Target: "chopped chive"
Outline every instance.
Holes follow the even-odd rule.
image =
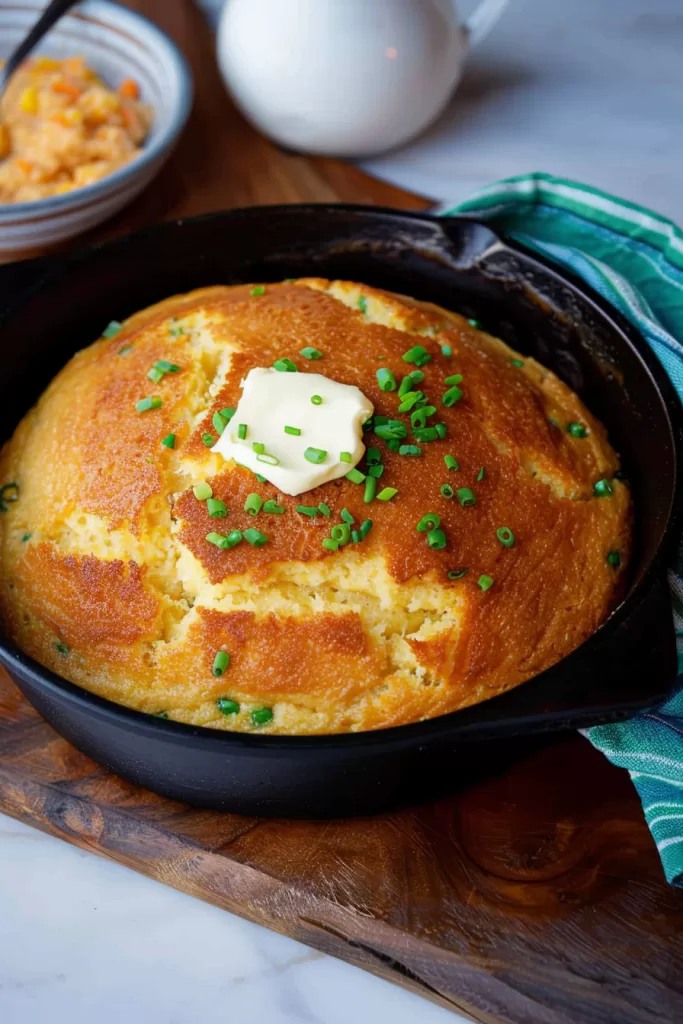
[[[68,655],[70,652],[70,648],[61,640],[57,639],[54,644],[55,649],[62,655]]]
[[[361,296],[357,301],[357,305],[360,310],[363,314],[367,314],[367,299],[365,296]]]
[[[439,550],[445,548],[447,543],[446,536],[443,530],[439,529],[431,529],[427,535],[427,542],[429,547],[434,550]]]
[[[206,482],[202,481],[193,487],[193,492],[196,499],[200,501],[205,501],[213,496],[212,487]]]
[[[117,335],[121,331],[122,327],[122,323],[113,319],[102,332],[102,336],[105,338],[110,339]]]
[[[468,324],[476,329],[480,329],[481,328],[481,324],[479,320],[472,318],[473,319],[468,319]]]
[[[312,404],[317,405],[321,405],[323,402],[323,398],[319,395],[315,394],[311,396],[311,400]]]
[[[391,438],[386,441],[388,449],[393,452],[398,452],[400,447],[400,441],[397,439],[391,439]]]
[[[162,445],[170,449],[174,449],[175,446],[176,436],[174,433],[170,433],[163,438],[161,442]]]
[[[377,485],[377,481],[374,476],[368,475],[365,480],[364,503],[369,504],[374,500],[376,493]]]
[[[252,442],[252,449],[256,455],[262,455],[265,451],[265,444],[258,442]]]
[[[430,362],[432,357],[423,346],[417,345],[405,352],[402,357],[405,362],[413,364],[417,366],[423,366]]]
[[[377,382],[381,390],[385,392],[392,392],[396,390],[397,384],[395,377],[391,370],[387,368],[381,368],[376,371],[376,376]]]
[[[273,719],[273,711],[269,708],[263,708],[259,709],[256,709],[251,712],[251,721],[256,726],[260,726],[268,724]]]
[[[492,587],[494,583],[494,579],[490,576],[485,574],[483,574],[478,578],[477,582],[482,591],[486,591]]]
[[[444,498],[448,499],[452,499],[454,496],[454,490],[452,486],[446,483],[441,485],[440,489],[440,493]]]
[[[213,415],[212,419],[212,423],[218,435],[221,436],[223,433],[227,425],[227,421],[220,412],[216,411]]]
[[[439,528],[441,520],[439,515],[435,513],[427,513],[418,523],[416,527],[418,532],[424,532],[432,529]]]
[[[451,357],[453,353],[452,347],[447,344],[441,345],[442,354],[447,358]]]
[[[570,435],[576,438],[585,438],[589,432],[583,424],[576,422],[570,422],[567,426],[567,430]]]
[[[457,386],[450,387],[442,396],[442,404],[450,408],[463,397],[463,390]]]
[[[402,380],[398,390],[399,397],[405,397],[406,394],[415,390],[415,386],[423,382],[425,378],[424,373],[420,370],[414,370],[407,374]]]
[[[247,433],[248,429],[246,424],[238,424],[238,438],[244,441],[247,437]]]
[[[379,492],[376,496],[377,500],[384,501],[389,501],[398,493],[398,489],[391,487],[386,487]]]
[[[331,516],[331,509],[326,503],[322,502],[318,504],[318,508],[322,515],[328,518]]]
[[[509,548],[513,546],[515,542],[515,536],[512,530],[508,527],[503,527],[497,528],[496,534],[497,538],[504,547]]]
[[[275,466],[280,465],[280,461],[277,457],[267,453],[261,453],[256,455],[256,460],[260,462],[271,466]]]
[[[421,401],[424,397],[423,391],[410,391],[406,393],[398,408],[399,413],[404,413],[409,411]]]
[[[351,530],[349,524],[345,523],[337,524],[331,528],[331,538],[340,545],[344,545],[348,543],[351,535]]]
[[[406,437],[408,432],[405,424],[400,421],[393,420],[383,424],[379,424],[375,423],[374,430],[375,434],[384,440],[388,441],[393,440],[400,440]]]
[[[26,533],[22,536],[21,541],[24,543],[28,542],[31,538],[32,537],[32,533]]]
[[[383,464],[377,465],[370,465],[368,468],[368,476],[373,477],[377,479],[381,478],[385,468]]]
[[[213,518],[223,518],[227,516],[228,511],[226,506],[222,500],[211,497],[206,500],[208,514]]]
[[[248,513],[253,516],[257,515],[261,511],[263,504],[263,499],[256,493],[252,492],[246,498],[244,506],[244,510]]]
[[[206,535],[206,541],[211,544],[222,549],[226,549],[228,547],[227,538],[223,535],[213,531]]]
[[[355,524],[355,519],[353,515],[349,512],[348,508],[344,507],[341,511],[340,516],[343,521],[350,525]]]
[[[412,412],[410,417],[412,427],[416,429],[423,428],[427,425],[427,421],[432,414],[436,412],[436,408],[432,405],[428,405],[416,409]]]
[[[352,543],[359,543],[362,539],[361,533],[357,530],[351,530],[351,539]]]
[[[516,358],[511,358],[510,361],[511,365],[516,366],[514,367],[520,368],[524,366],[524,361],[520,359]]]
[[[312,447],[308,447],[303,453],[306,460],[313,464],[320,464],[325,461],[328,453],[324,450]]]
[[[436,431],[438,439],[444,439],[447,435],[447,428],[446,423],[440,422],[435,424],[434,428]]]
[[[252,288],[250,294],[253,296],[257,297],[261,296],[265,294],[265,286],[259,285]]]
[[[267,536],[258,530],[253,528],[243,531],[243,537],[251,546],[260,547],[266,544],[268,540]]]
[[[209,448],[213,447],[216,441],[216,439],[212,434],[208,433],[204,433],[202,436],[202,441],[205,446]]]
[[[299,505],[295,507],[295,511],[303,515],[313,518],[317,517],[318,513],[318,509],[317,506],[309,506]]]
[[[459,488],[456,492],[459,502],[462,507],[469,507],[476,504],[476,496],[470,488]]]
[[[221,650],[216,653],[213,663],[212,672],[215,677],[221,677],[223,674],[230,664],[230,654]]]
[[[435,427],[425,427],[423,428],[416,428],[413,432],[416,440],[422,442],[431,442],[439,439],[439,435]]]
[[[297,368],[293,361],[285,357],[276,360],[273,364],[273,368],[281,372],[297,372]]]
[[[445,378],[445,383],[449,385],[457,385],[461,383],[463,379],[463,374],[453,374]]]
[[[264,503],[262,509],[263,512],[269,514],[283,514],[285,510],[284,506],[279,505],[275,499],[267,499]]]
[[[322,547],[328,550],[335,551],[339,550],[339,545],[337,541],[335,541],[330,538],[324,538],[322,541]]]
[[[147,377],[155,383],[159,383],[164,377],[164,373],[156,367],[152,367],[147,373]]]
[[[485,479],[486,475],[486,471],[484,466],[482,466],[479,471],[477,475],[476,480],[478,482],[480,482]]]
[[[352,453],[343,450],[340,454],[339,458],[341,462],[348,463],[352,462]]]
[[[167,711],[161,711],[159,712],[154,713],[154,717],[165,720],[168,720],[169,716]]]
[[[381,425],[388,424],[390,421],[388,417],[380,415],[377,415],[372,418],[373,425]],[[397,421],[391,421],[394,422],[399,422]]]
[[[300,350],[300,355],[301,355],[308,360],[317,360],[323,358],[323,353],[319,350],[313,347],[307,346]]]
[[[257,480],[263,484],[268,482],[266,477],[259,473],[253,471],[255,476],[256,476]]]
[[[620,552],[616,550],[612,550],[607,554],[606,559],[609,565],[615,568],[619,568],[621,564],[622,560]]]
[[[352,482],[358,484],[363,483],[365,479],[365,475],[356,468],[354,468],[346,474],[346,478]]]
[[[240,709],[240,704],[233,700],[228,698],[218,698],[215,703],[218,709],[223,715],[227,716],[239,713]]]
[[[232,548],[238,545],[242,541],[243,537],[242,531],[238,530],[232,530],[225,539],[225,547]]]
[[[181,368],[180,366],[166,360],[158,360],[154,365],[156,369],[160,370],[164,374],[180,372]]]
[[[444,456],[444,461],[446,466],[449,470],[458,471],[460,467],[456,459],[452,455],[448,454]]]
[[[142,413],[162,407],[162,399],[157,396],[149,396],[137,402],[135,407],[137,412]]]
[[[296,436],[300,436],[302,432],[300,428],[285,425],[284,428],[284,432],[289,435]]]
[[[399,450],[399,454],[405,456],[422,456],[422,451],[419,446],[410,444],[400,445]]]
[[[448,580],[455,580],[463,578],[469,572],[469,568],[462,568],[454,570],[449,570],[447,574]]]
[[[230,422],[236,411],[236,408],[228,407],[227,408],[220,410],[220,415],[227,421],[225,422]]]
[[[363,522],[360,527],[360,532],[363,539],[367,536],[371,529],[373,524],[372,520],[368,519]]]
[[[607,497],[613,495],[613,488],[609,480],[604,478],[597,481],[594,485],[593,492],[596,497]]]

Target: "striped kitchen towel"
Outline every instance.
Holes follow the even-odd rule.
[[[537,172],[499,181],[476,192],[473,197],[443,212],[473,214],[506,236],[572,270],[611,303],[640,330],[664,366],[677,391],[683,400],[683,231],[659,214],[584,185]],[[615,765],[627,768],[638,792],[669,883],[683,886],[683,544],[669,573],[669,577],[678,648],[679,684],[676,694],[656,711],[640,714],[629,721],[590,728],[585,734]]]

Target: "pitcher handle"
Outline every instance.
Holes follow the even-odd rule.
[[[469,46],[473,47],[479,44],[499,19],[508,3],[508,0],[483,0],[466,20],[463,26],[468,37]]]

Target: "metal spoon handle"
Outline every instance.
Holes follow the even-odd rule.
[[[60,17],[70,9],[78,0],[51,0],[35,24],[24,39],[8,58],[4,66],[0,71],[0,95],[2,95],[9,79],[18,67]]]

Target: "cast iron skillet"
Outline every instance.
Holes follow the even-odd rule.
[[[556,666],[508,693],[471,708],[428,721],[369,733],[305,738],[219,733],[158,719],[111,704],[60,679],[0,637],[0,660],[35,707],[69,740],[104,766],[145,787],[192,804],[256,815],[327,816],[365,813],[430,796],[456,782],[484,740],[488,758],[511,736],[578,727],[625,717],[664,698],[676,675],[674,634],[666,586],[666,559],[676,538],[680,509],[676,480],[683,449],[678,401],[668,379],[641,337],[613,310],[588,289],[474,221],[462,218],[441,219],[365,207],[291,206],[234,211],[166,225],[75,254],[0,269],[1,330],[0,439],[5,438],[71,354],[97,337],[105,324],[173,294],[200,286],[313,275],[353,279],[432,301],[478,319],[494,333],[555,370],[605,423],[633,488],[636,510],[636,536],[629,591],[623,603],[596,634]]]

